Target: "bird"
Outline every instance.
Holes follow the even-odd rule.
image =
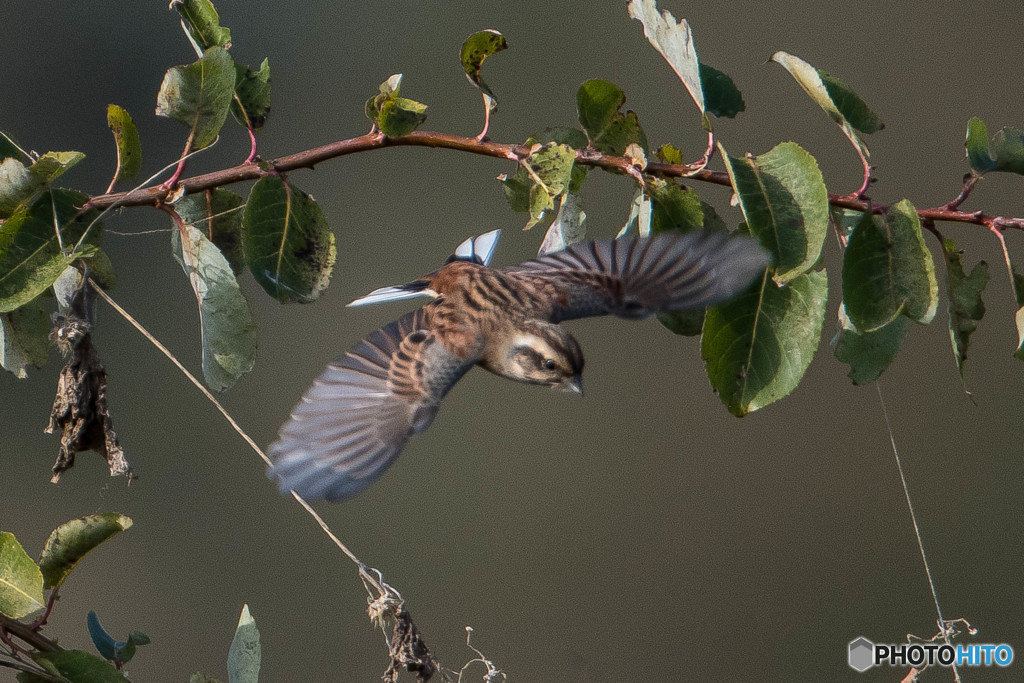
[[[267,473],[284,494],[293,491],[306,499],[336,502],[350,499],[376,481],[395,460],[411,436],[425,431],[434,419],[444,395],[475,365],[509,379],[582,394],[583,351],[574,336],[558,323],[567,320],[608,314],[638,320],[659,312],[698,310],[728,301],[765,273],[770,258],[755,238],[723,231],[668,232],[576,243],[513,267],[489,267],[501,230],[495,230],[462,242],[443,267],[411,282],[378,289],[348,304],[352,306],[398,301],[426,295],[433,300],[368,335],[324,371],[303,396],[268,451],[272,464]]]

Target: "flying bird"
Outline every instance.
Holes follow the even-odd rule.
[[[610,314],[636,320],[658,312],[697,310],[724,302],[742,291],[768,264],[768,256],[755,239],[719,231],[701,231],[578,243],[513,267],[489,268],[500,231],[496,230],[463,242],[442,268],[406,284],[382,288],[348,304],[354,306],[428,296],[433,300],[367,336],[325,370],[305,393],[269,450],[273,464],[268,473],[286,494],[290,489],[308,499],[347,500],[379,478],[413,435],[421,433],[431,424],[446,393],[474,364],[509,379],[582,393],[583,354],[577,340],[558,323],[565,320]]]

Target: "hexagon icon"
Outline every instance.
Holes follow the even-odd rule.
[[[859,672],[863,672],[873,666],[873,643],[862,636],[849,643],[849,649],[848,660],[849,666]]]

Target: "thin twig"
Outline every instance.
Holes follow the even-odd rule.
[[[524,145],[499,143],[429,131],[415,131],[403,137],[391,138],[375,132],[325,145],[257,164],[246,163],[209,173],[178,180],[177,186],[187,194],[302,168],[313,168],[324,161],[352,154],[391,147],[412,146],[440,148],[505,159],[520,160],[529,156],[530,148]],[[916,210],[921,219],[997,226],[1001,229],[1024,229],[1024,217],[991,216],[980,211],[966,213],[948,205]],[[87,207],[104,208],[112,205],[123,206],[151,205],[168,199],[170,193],[166,185],[96,196],[87,203]],[[727,173],[703,169],[695,173],[692,165],[650,162],[645,170],[649,173],[665,177],[687,178],[712,184],[732,186]],[[592,149],[578,149],[575,163],[627,173],[633,163],[630,158],[604,154]],[[876,213],[884,213],[888,207],[884,205],[872,205],[869,200],[846,194],[830,194],[829,201],[832,206],[860,211],[872,210]]]

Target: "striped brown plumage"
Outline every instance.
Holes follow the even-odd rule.
[[[753,239],[722,232],[694,232],[580,243],[516,266],[493,269],[474,261],[457,259],[403,288],[434,295],[432,302],[369,335],[333,364],[310,387],[269,449],[274,464],[269,473],[286,493],[290,489],[309,499],[345,500],[352,497],[378,478],[397,456],[409,438],[429,427],[445,394],[474,364],[514,380],[580,391],[584,358],[576,339],[556,323],[570,319],[608,314],[639,319],[656,312],[695,310],[723,302],[742,291],[767,266],[767,256]]]

